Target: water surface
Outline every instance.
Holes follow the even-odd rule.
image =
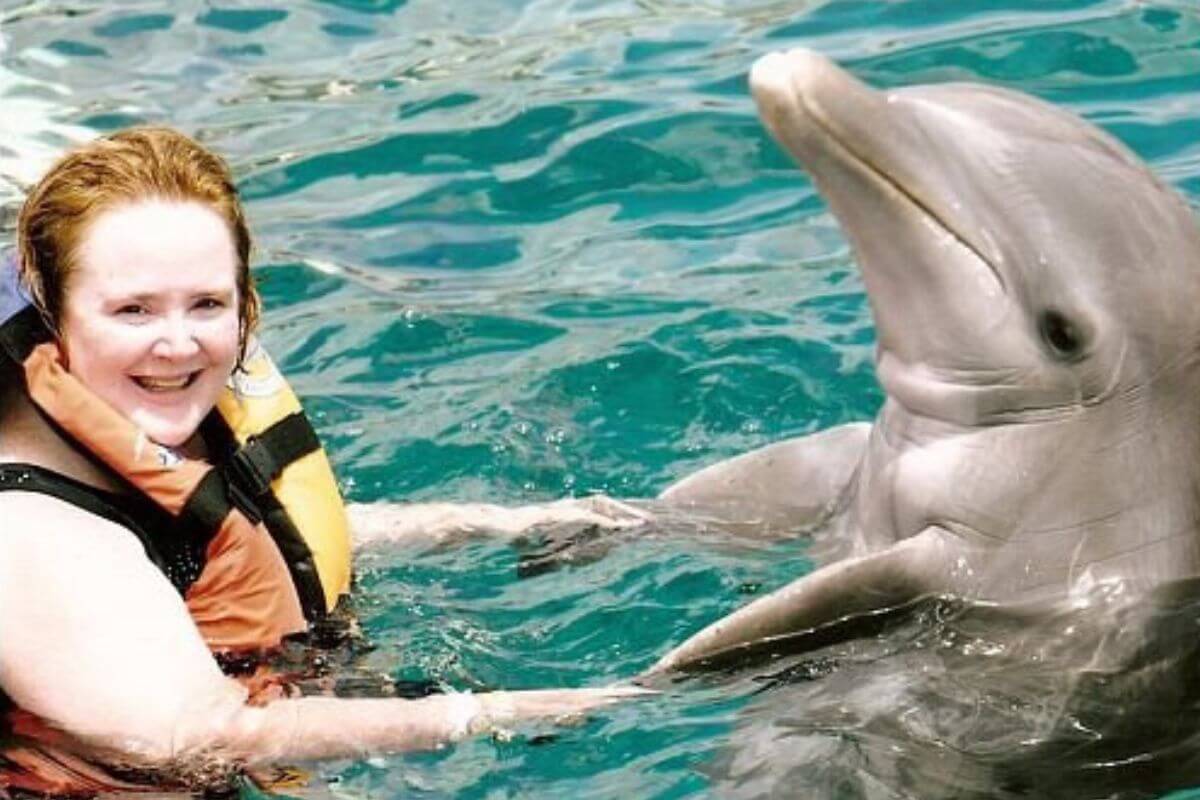
[[[8,2],[0,7],[0,205],[10,209],[52,155],[73,140],[133,123],[168,122],[196,136],[232,161],[258,237],[257,273],[267,304],[264,338],[306,401],[351,499],[531,501],[596,492],[645,498],[696,467],[767,442],[873,416],[882,396],[871,371],[873,335],[864,296],[843,238],[811,185],[758,126],[744,80],[750,63],[766,51],[802,45],[821,49],[876,86],[973,79],[1030,92],[1076,111],[1120,137],[1195,205],[1200,204],[1200,117],[1196,116],[1200,13],[1192,3],[1110,0],[884,1],[356,0],[291,2]],[[659,701],[623,707],[553,737],[473,742],[435,754],[319,765],[318,776],[343,796],[661,798],[737,795],[927,796],[933,786],[861,754],[908,746],[942,756],[969,739],[968,710],[997,702],[1002,661],[987,661],[977,630],[945,639],[936,614],[835,653],[800,664],[813,674],[762,695],[762,674],[685,682]],[[396,676],[484,688],[598,684],[632,675],[697,628],[810,568],[802,542],[744,551],[668,537],[623,544],[598,561],[519,580],[519,549],[481,541],[450,550],[376,549],[360,557],[358,597],[366,625],[379,646],[367,662]],[[941,682],[915,684],[907,677],[930,666],[976,677],[956,696]],[[856,685],[874,687],[855,720],[833,713]],[[938,726],[897,725],[942,710]],[[965,673],[949,670],[966,652],[978,660]]]

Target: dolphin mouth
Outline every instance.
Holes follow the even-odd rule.
[[[991,272],[1001,292],[1008,294],[1008,288],[1004,277],[996,265],[956,226],[943,213],[939,213],[935,208],[883,167],[852,145],[851,138],[840,132],[812,97],[798,93],[797,101],[829,143],[844,153],[843,163],[851,167],[857,167],[865,174],[896,193],[958,245],[967,251]]]
[[[1001,293],[1008,294],[1007,281],[993,258],[952,219],[952,211],[939,198],[898,174],[906,170],[889,168],[881,159],[872,155],[856,142],[880,140],[879,152],[887,153],[889,132],[903,130],[907,122],[900,108],[920,101],[897,92],[883,92],[870,88],[821,55],[808,50],[800,49],[766,55],[752,67],[750,79],[751,88],[767,128],[817,180],[822,195],[830,200],[830,186],[821,186],[822,162],[831,161],[843,170],[856,170],[879,187],[894,194],[945,237],[986,268]],[[857,135],[838,122],[839,114],[853,123],[855,117],[871,119],[870,129],[861,129]],[[821,102],[822,95],[841,108],[835,114]],[[919,173],[919,165],[909,165],[908,173]],[[802,129],[800,136],[789,133],[789,127]]]

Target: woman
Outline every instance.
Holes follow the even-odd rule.
[[[220,160],[176,131],[148,128],[117,133],[65,156],[29,195],[18,222],[19,286],[0,296],[3,345],[11,361],[0,376],[0,639],[0,707],[9,706],[0,730],[0,791],[6,787],[59,793],[131,788],[172,775],[200,774],[212,761],[250,764],[433,747],[520,720],[575,714],[630,694],[622,689],[528,691],[433,696],[417,700],[302,697],[272,681],[236,680],[221,670],[249,672],[284,641],[326,621],[347,583],[346,544],[333,521],[310,525],[312,514],[274,490],[296,466],[320,453],[299,412],[285,414],[247,439],[236,432],[255,392],[228,395],[249,370],[258,303],[249,272],[250,237],[230,175]],[[321,455],[312,473],[324,492],[329,486]]]

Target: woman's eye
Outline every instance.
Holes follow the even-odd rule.
[[[209,297],[196,300],[195,308],[202,310],[210,310],[221,309],[225,307],[225,302],[217,298]]]
[[[128,304],[117,307],[116,312],[119,316],[138,316],[146,314],[147,310],[145,306],[137,304]]]

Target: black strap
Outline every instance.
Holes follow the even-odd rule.
[[[185,504],[182,515],[187,525],[207,531],[210,541],[231,509],[236,508],[253,523],[263,523],[282,554],[298,594],[306,619],[312,622],[322,619],[328,612],[324,591],[311,551],[300,532],[271,490],[271,484],[288,465],[321,448],[319,440],[304,412],[296,412],[278,421],[239,447],[230,446],[219,469],[211,470]],[[206,423],[207,430],[216,437],[232,442],[232,434],[219,416],[214,414]]]
[[[185,504],[182,515],[192,523],[215,531],[232,508],[236,508],[255,524],[263,520],[263,500],[270,492],[272,483],[287,466],[320,448],[320,442],[311,424],[302,412],[296,412],[278,421],[261,433],[253,436],[229,455],[219,469],[210,471]]]
[[[232,455],[225,468],[226,476],[231,486],[256,500],[270,490],[270,485],[288,465],[320,448],[320,441],[306,416],[301,412],[296,412],[278,421],[259,434],[252,436]]]
[[[187,500],[180,514],[181,521],[187,528],[206,532],[206,541],[210,541],[235,505],[228,490],[228,484],[220,470],[214,469],[209,471]],[[256,508],[243,509],[236,505],[254,524],[261,520]]]
[[[0,349],[16,364],[21,365],[36,346],[52,339],[52,335],[36,308],[28,306],[15,314],[0,326]]]
[[[204,566],[207,540],[180,534],[178,523],[171,515],[142,494],[114,494],[45,468],[23,463],[0,463],[0,491],[29,491],[51,496],[127,529],[139,539],[148,557],[166,576],[182,596],[198,577]]]

